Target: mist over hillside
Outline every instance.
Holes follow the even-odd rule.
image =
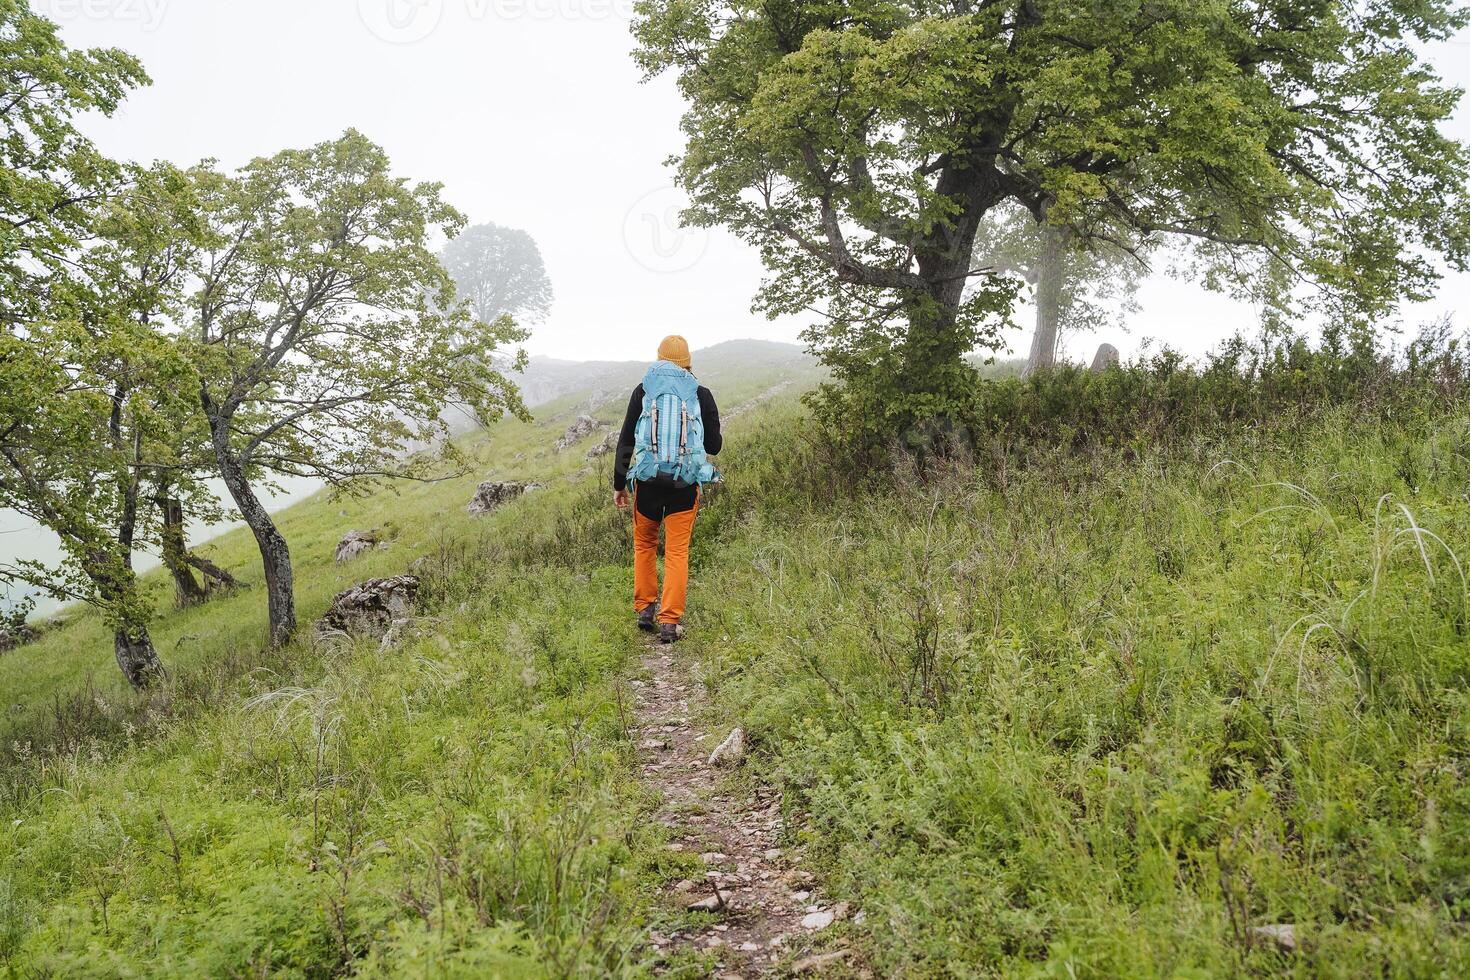
[[[533,409],[574,393],[581,393],[588,405],[595,405],[614,397],[624,398],[639,382],[653,357],[620,361],[579,361],[539,356],[531,357],[525,370],[514,376],[526,405]],[[816,361],[798,345],[760,340],[733,340],[693,351],[693,372],[708,383],[745,373],[786,367],[794,374],[811,370]]]

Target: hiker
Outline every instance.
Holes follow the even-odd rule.
[[[687,592],[689,545],[703,485],[714,481],[719,475],[705,457],[718,454],[722,446],[718,409],[711,392],[692,375],[689,347],[683,336],[665,337],[658,349],[658,359],[632,393],[618,442],[613,474],[614,502],[619,509],[628,508],[630,479],[634,514],[634,605],[639,629],[658,633],[661,643],[671,644],[681,637]],[[664,584],[660,597],[657,566],[658,533],[662,524],[665,537]]]

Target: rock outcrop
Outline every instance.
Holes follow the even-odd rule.
[[[616,447],[620,433],[617,429],[608,432],[604,439],[590,448],[585,455],[588,460],[595,459],[613,452]]]
[[[354,560],[379,545],[380,541],[379,533],[374,530],[366,531],[354,530],[348,532],[337,545],[333,559],[338,563]]]
[[[398,623],[409,620],[419,591],[420,581],[416,575],[401,575],[363,582],[337,595],[326,613],[317,623],[315,629],[319,637],[338,635],[383,637]]]
[[[0,628],[0,654],[32,642],[39,637],[40,631],[30,625],[22,625],[18,627],[8,627]]]
[[[526,492],[539,488],[539,484],[516,481],[488,481],[480,484],[467,507],[467,512],[471,514],[486,514]]]
[[[555,443],[555,451],[562,452],[592,433],[603,427],[604,423],[593,417],[586,415],[579,415],[576,420]]]

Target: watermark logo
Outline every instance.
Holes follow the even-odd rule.
[[[443,25],[447,14],[453,13],[456,23],[508,22],[520,20],[543,21],[592,21],[617,19],[630,23],[634,15],[635,0],[358,0],[359,15],[362,22],[374,36],[386,42],[400,45],[413,44],[427,39]],[[106,0],[115,3],[123,0]]]
[[[412,44],[426,39],[439,27],[444,15],[444,0],[358,0],[359,18],[371,33],[382,41],[393,44]]]
[[[679,215],[689,202],[676,187],[668,186],[645,195],[635,202],[626,215],[623,229],[625,244],[629,252],[639,264],[654,272],[668,274],[687,270],[700,261],[707,250],[709,237],[706,229],[684,225]]]
[[[110,21],[138,24],[145,33],[155,31],[162,25],[170,0],[41,0],[33,6],[36,12],[57,23],[84,21]]]

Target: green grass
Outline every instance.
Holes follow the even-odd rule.
[[[788,480],[789,459],[751,460],[715,536],[704,527],[702,594],[721,597],[696,606],[700,656],[727,712],[744,718],[836,891],[867,910],[868,952],[880,975],[963,976],[980,972],[1051,975],[1462,975],[1470,964],[1470,793],[1465,778],[1470,742],[1470,602],[1460,556],[1470,535],[1470,424],[1462,417],[1415,423],[1365,421],[1340,412],[1278,433],[1158,452],[1065,454],[1038,449],[922,483],[900,470],[878,494],[842,495]],[[1290,955],[1250,930],[1271,923],[1295,923],[1302,945]]]
[[[878,976],[1462,975],[1470,964],[1470,702],[1470,602],[1460,564],[1470,532],[1470,420],[1339,412],[1228,438],[1102,451],[1009,445],[924,479],[900,467],[867,490],[835,481],[790,394],[739,423],[720,462],[730,484],[701,508],[686,655],[711,685],[718,724],[747,726],[758,771],[782,786],[790,829],[829,892],[865,913],[842,927]],[[285,514],[309,616],[339,587],[430,554],[424,617],[401,646],[308,644],[267,655],[258,589],[158,622],[174,681],[144,700],[116,687],[103,633],[86,616],[0,663],[0,684],[24,686],[24,708],[7,720],[5,797],[0,803],[0,963],[18,975],[649,975],[648,931],[678,921],[656,901],[656,887],[690,872],[662,843],[626,737],[638,641],[629,626],[628,526],[578,452],[548,452],[577,406],[570,398],[539,426],[503,425],[471,447],[483,467],[467,479],[359,501],[312,500]],[[462,513],[472,484],[490,476],[550,480],[552,486],[478,520]],[[401,529],[393,550],[335,567],[329,553],[343,530],[391,521]],[[248,541],[234,534],[210,547],[236,571],[253,571]],[[728,377],[716,390],[729,407],[768,387],[770,379]],[[1287,953],[1251,929],[1293,922],[1301,944]]]
[[[424,616],[401,646],[303,640],[280,652],[261,650],[266,625],[258,586],[185,612],[166,612],[170,584],[158,573],[146,578],[162,612],[154,630],[171,672],[169,683],[142,697],[121,685],[101,623],[85,610],[0,662],[7,703],[3,796],[0,800],[0,965],[21,975],[146,975],[606,975],[641,971],[652,881],[675,875],[646,812],[653,801],[635,783],[628,739],[635,632],[631,628],[627,518],[610,506],[609,458],[583,459],[595,437],[560,455],[550,446],[585,403],[574,396],[542,409],[537,425],[507,422],[465,444],[478,466],[463,478],[350,500],[320,494],[280,515],[295,556],[301,617],[309,623],[340,588],[427,557]],[[468,516],[464,506],[478,480],[533,479],[548,485],[484,517]],[[343,531],[389,524],[397,531],[391,548],[340,566],[330,556]],[[728,409],[760,394],[778,380],[768,371],[708,375]],[[250,538],[236,531],[203,549],[249,583],[259,579]],[[620,421],[623,401],[617,397],[594,410],[607,421]]]
[[[335,497],[326,490],[276,516],[293,552],[299,620],[308,625],[324,611],[335,594],[365,578],[402,573],[415,558],[486,537],[514,536],[517,523],[540,522],[557,509],[573,481],[609,485],[611,456],[588,462],[583,456],[600,435],[559,454],[551,446],[577,414],[587,411],[611,425],[620,424],[626,396],[613,395],[590,407],[582,396],[569,396],[537,409],[536,425],[507,420],[490,431],[460,441],[473,464],[463,476],[437,483],[398,483],[364,497]],[[33,750],[72,744],[124,724],[144,727],[174,711],[172,703],[182,688],[190,705],[214,704],[220,683],[273,658],[260,652],[267,628],[260,563],[254,540],[242,527],[196,549],[237,576],[247,588],[190,610],[173,611],[173,584],[160,570],[143,576],[143,586],[161,615],[151,633],[176,683],[148,700],[129,694],[111,655],[111,635],[99,617],[83,607],[66,610],[64,627],[47,630],[39,641],[0,656],[0,762],[29,742]],[[720,361],[704,374],[727,412],[762,393],[786,376],[784,369],[764,364],[753,370]],[[470,516],[464,509],[477,483],[493,479],[524,479],[548,484],[551,492],[533,496],[504,515]],[[389,549],[340,565],[332,561],[336,544],[347,530],[389,527],[396,536]]]

